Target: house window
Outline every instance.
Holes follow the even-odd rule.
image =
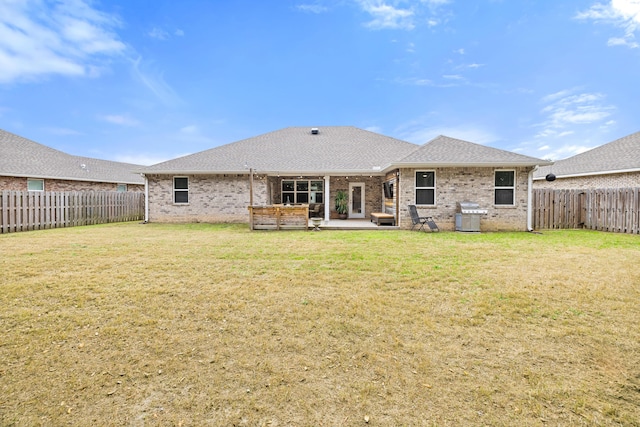
[[[417,171],[415,181],[415,199],[416,205],[435,205],[435,171]]]
[[[44,191],[44,180],[42,179],[27,179],[27,190],[30,191]]]
[[[324,182],[320,180],[282,180],[282,203],[288,204],[293,203],[300,203],[304,204],[313,203],[323,203],[323,196]]]
[[[185,204],[189,203],[189,188],[188,177],[174,177],[173,181],[174,185],[173,184],[174,202],[176,204]]]
[[[495,197],[494,201],[495,205],[508,205],[512,206],[515,205],[515,171],[509,170],[499,170],[495,172]]]
[[[117,184],[117,187],[116,191],[119,192],[126,192],[127,190],[127,184]]]

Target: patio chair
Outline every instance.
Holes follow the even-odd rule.
[[[408,205],[408,206],[412,221],[412,225],[411,230],[415,230],[415,227],[419,225],[418,231],[422,230],[422,231],[426,232],[427,231],[424,227],[426,224],[432,232],[436,232],[440,230],[437,225],[431,216],[427,216],[423,217],[419,216],[419,214],[415,205]]]

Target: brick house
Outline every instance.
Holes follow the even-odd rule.
[[[132,172],[142,166],[130,164],[70,155],[0,129],[0,190],[29,191],[144,191],[144,179],[140,174]]]
[[[473,200],[489,211],[481,222],[482,230],[530,230],[530,190],[534,167],[551,162],[443,136],[438,137],[422,146],[353,127],[336,126],[318,128],[290,127],[140,169],[145,176],[147,196],[146,219],[152,222],[249,222],[248,206],[252,197],[254,206],[293,203],[309,204],[311,209],[327,221],[335,217],[334,200],[337,191],[344,190],[349,194],[349,218],[368,218],[373,211],[393,214],[399,227],[410,228],[412,224],[407,205],[416,204],[421,215],[434,217],[442,229],[454,230],[456,202]]]
[[[627,188],[632,187],[640,187],[640,131],[563,160],[556,161],[552,166],[545,166],[538,169],[534,175],[534,188],[567,189]],[[548,174],[553,174],[556,178],[553,182],[545,179]]]

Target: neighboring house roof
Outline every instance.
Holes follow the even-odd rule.
[[[318,134],[313,134],[310,127],[291,127],[257,136],[158,164],[139,170],[146,174],[195,174],[218,173],[246,173],[249,168],[262,173],[320,174],[331,173],[359,174],[380,173],[395,167],[416,165],[451,166],[531,166],[552,163],[546,161],[447,137],[441,136],[422,146],[349,126],[318,127]]]
[[[407,156],[392,164],[396,166],[412,167],[417,166],[449,167],[456,166],[475,167],[473,166],[484,167],[489,166],[510,167],[544,165],[552,164],[552,162],[474,143],[441,135],[423,145]]]
[[[544,179],[547,174],[552,173],[558,178],[631,172],[635,172],[640,171],[640,131],[563,160],[556,161],[553,166],[540,168],[534,175],[534,179]]]
[[[0,176],[7,176],[82,181],[130,184],[144,184],[144,178],[133,171],[143,167],[139,165],[75,156],[62,152],[0,129]]]

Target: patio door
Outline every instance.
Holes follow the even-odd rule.
[[[365,183],[349,183],[350,196],[349,201],[349,218],[365,218]]]

